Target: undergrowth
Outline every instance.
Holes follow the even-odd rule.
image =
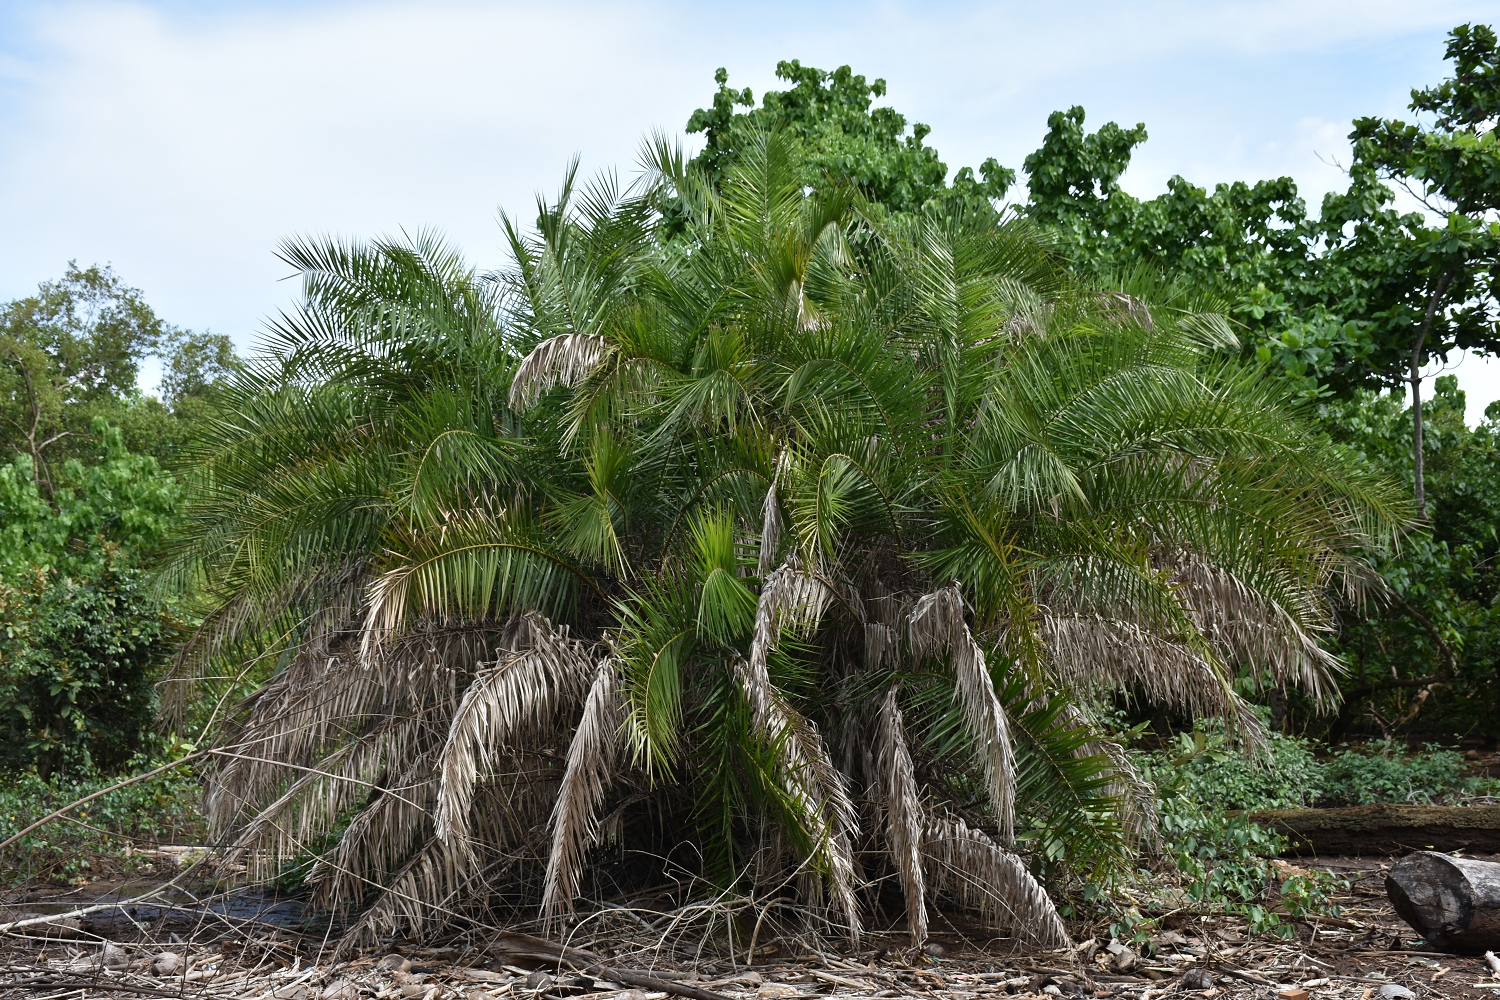
[[[185,763],[163,773],[109,793],[26,835],[0,853],[0,882],[13,885],[39,878],[81,884],[105,875],[132,873],[152,863],[135,850],[160,844],[201,844],[205,833],[199,804],[199,783],[190,764]],[[42,779],[34,769],[6,773],[0,780],[0,840],[6,840],[43,816],[132,775],[144,773],[192,752],[192,746],[169,738],[146,752],[137,753],[119,775],[73,774]]]

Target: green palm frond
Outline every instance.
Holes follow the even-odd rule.
[[[1339,664],[1324,652],[1334,589],[1368,577],[1360,553],[1389,542],[1411,518],[1398,486],[1371,476],[1310,430],[1304,408],[1273,375],[1228,356],[1236,338],[1219,302],[1146,270],[1083,282],[1025,219],[944,205],[892,216],[832,175],[810,190],[794,138],[751,125],[734,134],[735,164],[713,184],[665,137],[647,141],[639,183],[581,182],[575,162],[529,224],[503,216],[509,265],[481,276],[432,234],[377,241],[295,240],[280,253],[303,279],[303,301],[272,322],[267,355],[232,379],[200,450],[172,580],[199,583],[212,600],[173,684],[194,691],[208,661],[235,660],[270,676],[224,731],[282,749],[287,766],[226,767],[215,776],[216,822],[243,834],[245,849],[286,848],[285,816],[307,816],[305,833],[333,831],[333,804],[356,810],[321,867],[329,900],[371,899],[356,934],[397,933],[447,918],[514,856],[550,855],[543,906],[549,919],[570,911],[604,813],[646,799],[657,829],[697,841],[718,883],[788,880],[854,935],[860,926],[854,843],[888,848],[902,880],[917,938],[931,899],[959,902],[1035,944],[1065,945],[1066,928],[1034,875],[1118,869],[1151,831],[1126,757],[1088,722],[1094,701],[1117,693],[1221,719],[1251,740],[1259,725],[1241,693],[1260,683],[1301,687],[1319,705],[1335,702]],[[502,744],[484,742],[480,717],[500,704],[494,664],[511,662],[527,629],[569,637],[568,682]],[[299,769],[342,768],[416,798],[331,799]],[[874,787],[895,812],[863,832],[850,790]],[[448,796],[442,837],[422,810]]]

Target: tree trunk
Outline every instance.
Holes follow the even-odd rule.
[[[1268,697],[1268,701],[1271,712],[1270,723],[1270,730],[1284,734],[1287,730],[1287,697],[1285,688],[1278,686],[1271,689]]]
[[[1451,279],[1447,273],[1440,277],[1427,308],[1409,361],[1408,379],[1412,393],[1414,476],[1414,496],[1418,517],[1426,518],[1424,466],[1423,419],[1421,400],[1421,368],[1427,339],[1441,299]]]
[[[1473,953],[1500,948],[1500,864],[1462,859],[1425,851],[1409,854],[1391,868],[1386,880],[1387,892],[1396,911],[1434,947],[1440,950]]]

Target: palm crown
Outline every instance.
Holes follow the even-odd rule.
[[[239,381],[201,460],[192,525],[175,567],[206,582],[217,601],[167,689],[181,706],[205,662],[275,665],[249,699],[225,712],[210,799],[213,823],[254,858],[324,845],[312,877],[323,903],[362,912],[353,934],[378,935],[451,919],[505,884],[550,920],[568,916],[584,888],[590,850],[605,832],[635,846],[696,842],[704,875],[747,888],[788,885],[857,937],[872,876],[894,873],[914,940],[925,938],[928,900],[943,895],[1048,946],[1068,939],[1048,896],[1015,850],[1016,825],[1050,830],[1035,853],[1068,866],[1106,866],[1152,835],[1153,807],[1121,750],[1098,734],[1089,710],[1112,691],[1223,720],[1252,743],[1259,732],[1233,681],[1299,686],[1318,702],[1335,698],[1337,664],[1320,649],[1332,587],[1360,585],[1357,548],[1397,528],[1406,514],[1393,488],[1360,476],[1311,433],[1275,382],[1221,358],[1233,332],[1210,305],[1141,274],[1109,287],[1079,285],[1026,223],[947,210],[890,218],[838,184],[805,191],[795,144],[783,135],[745,131],[738,163],[714,188],[662,140],[648,147],[646,181],[629,193],[606,181],[541,204],[532,235],[507,222],[512,267],[480,277],[432,238],[360,246],[305,241],[283,251],[304,276],[305,305],[276,324],[269,355]]]

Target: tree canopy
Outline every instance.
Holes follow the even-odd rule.
[[[957,203],[981,212],[1006,195],[1017,175],[991,157],[980,165],[977,178],[972,167],[963,167],[948,182],[948,167],[925,141],[931,127],[916,122],[909,127],[906,117],[888,106],[872,107],[873,100],[886,96],[886,80],[868,81],[846,65],[829,72],[790,60],[777,63],[776,76],[793,84],[788,90],[766,92],[757,108],[751,90],[729,88],[727,71],[721,67],[714,75],[718,88],[710,107],[696,110],[687,122],[687,133],[703,133],[707,143],[694,162],[711,182],[718,183],[760,132],[769,128],[802,145],[800,160],[805,183],[817,187],[834,183],[852,185],[873,202],[896,212],[915,212],[932,202]]]

